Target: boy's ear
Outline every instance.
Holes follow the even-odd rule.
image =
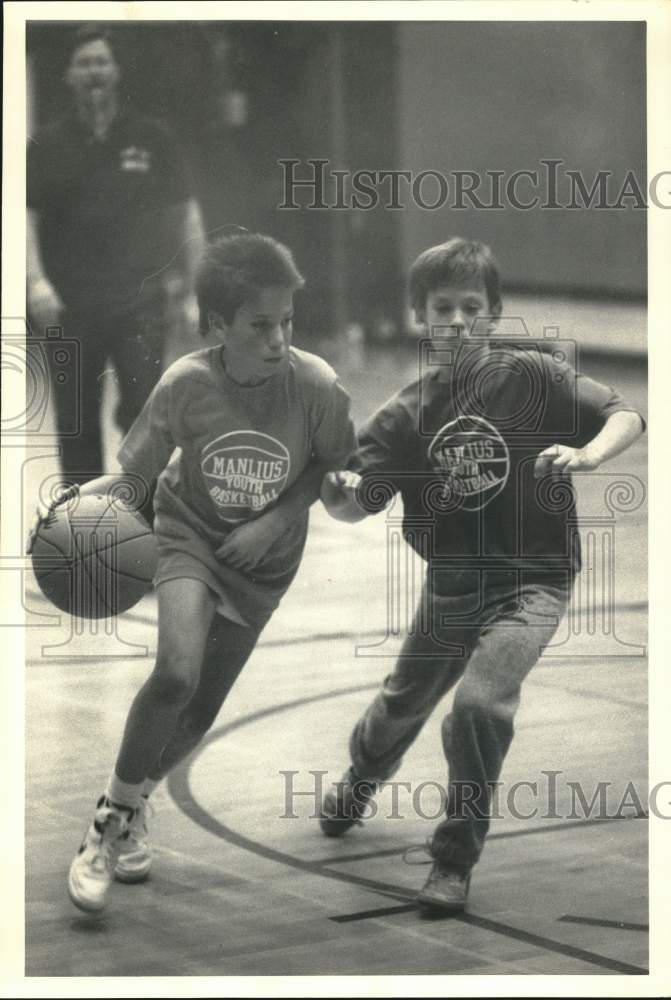
[[[415,308],[414,312],[415,316],[415,321],[417,325],[426,327],[426,312],[425,308]]]

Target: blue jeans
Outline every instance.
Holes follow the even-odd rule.
[[[457,593],[438,593],[434,585],[426,583],[412,633],[406,639],[393,671],[351,734],[350,749],[354,769],[359,777],[378,782],[389,779],[397,770],[405,753],[442,697],[458,682],[451,711],[442,722],[442,742],[449,769],[446,817],[435,830],[430,851],[438,861],[456,868],[470,868],[479,858],[489,826],[491,784],[498,780],[513,734],[513,720],[520,701],[521,684],[553,636],[566,609],[570,593],[569,579],[531,577],[519,579],[516,572],[465,573],[458,582],[468,588]]]

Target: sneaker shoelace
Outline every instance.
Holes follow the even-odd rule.
[[[93,870],[102,873],[108,870],[112,863],[117,843],[127,830],[129,825],[128,820],[115,809],[107,806],[101,806],[96,811],[93,826],[96,836],[95,842],[90,837],[87,846],[90,851],[90,865]]]
[[[447,871],[453,871],[457,874],[461,874],[459,869],[456,865],[454,869],[445,866],[445,862],[436,858],[432,853],[431,849],[432,841],[430,836],[424,844],[414,845],[408,848],[403,852],[402,859],[406,864],[413,865],[433,865],[433,869],[429,876],[429,882],[436,878],[440,878]],[[466,877],[467,872],[464,872],[462,877]]]
[[[148,798],[142,797],[141,802],[130,824],[127,834],[124,839],[138,842],[142,842],[148,835],[148,821],[154,817],[155,813],[155,808],[152,802]]]
[[[431,852],[431,841],[430,838],[423,844],[410,846],[403,851],[402,858],[403,862],[409,865],[417,866],[422,865],[432,864],[436,861]]]
[[[153,817],[155,810],[153,803],[147,797],[143,796],[140,804],[135,814],[128,830],[121,839],[121,845],[118,857],[125,866],[132,866],[137,863],[144,865],[150,852],[147,842],[148,838],[148,821]]]

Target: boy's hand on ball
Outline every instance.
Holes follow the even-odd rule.
[[[38,501],[35,518],[30,528],[26,545],[26,555],[31,555],[38,534],[42,525],[49,525],[57,508],[75,497],[79,494],[79,484],[73,484],[60,492],[49,504],[45,503],[42,499]]]
[[[228,565],[241,570],[249,570],[258,565],[275,542],[286,529],[287,526],[276,510],[272,510],[233,529],[222,545],[216,551],[216,556]]]
[[[567,472],[588,471],[598,468],[599,463],[590,453],[588,448],[577,449],[572,447],[555,444],[541,452],[537,457],[534,468],[534,478],[540,478],[548,474],[555,475],[560,475]]]

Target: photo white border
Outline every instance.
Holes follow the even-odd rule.
[[[671,823],[650,817],[650,976],[487,976],[259,977],[25,978],[24,973],[23,797],[24,791],[24,635],[20,628],[6,628],[2,636],[3,660],[0,689],[3,716],[0,743],[3,763],[2,834],[0,841],[0,881],[7,887],[0,919],[0,996],[133,996],[136,988],[145,996],[324,996],[443,996],[454,991],[473,996],[653,996],[671,993]],[[4,5],[4,92],[2,317],[23,315],[25,304],[25,23],[31,20],[235,20],[554,21],[646,21],[647,27],[648,177],[671,168],[671,131],[669,127],[669,96],[671,92],[671,5],[665,2],[592,0],[573,2],[518,0],[503,4],[496,0],[388,2],[322,2],[79,3],[9,2]],[[671,481],[665,419],[670,417],[669,264],[671,257],[671,211],[651,206],[648,211],[649,239],[649,381],[650,609],[650,786],[670,779],[671,685],[665,677],[671,643],[671,616],[665,607],[671,558],[669,504]],[[22,511],[11,503],[16,487],[12,478],[17,452],[13,443],[2,448],[3,517],[1,527],[2,552],[21,551]],[[15,413],[21,405],[4,397]]]

